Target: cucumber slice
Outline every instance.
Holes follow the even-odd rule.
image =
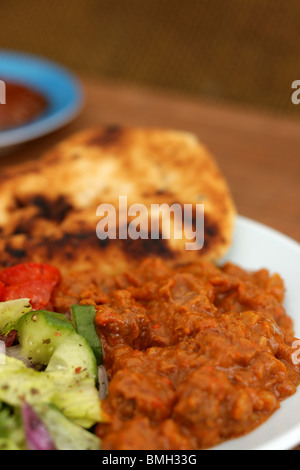
[[[40,404],[50,403],[56,406],[68,419],[77,424],[88,429],[98,422],[103,421],[105,417],[102,411],[98,390],[95,385],[95,381],[91,378],[84,378],[79,375],[66,374],[57,370],[48,372],[41,371],[37,371],[31,368],[27,368],[23,362],[14,358],[6,357],[6,363],[0,366],[0,438],[1,436],[1,402],[13,407],[20,408],[24,402],[34,406]]]
[[[7,334],[10,330],[14,328],[16,322],[25,314],[32,310],[29,299],[25,298],[26,299],[22,299],[12,300],[4,302],[0,302],[0,334]]]
[[[68,373],[80,375],[82,378],[87,377],[93,378],[96,383],[97,377],[97,364],[95,356],[86,339],[73,331],[74,333],[64,338],[64,340],[57,346],[50,359],[46,370],[47,372],[54,371],[62,371]]]
[[[21,347],[21,354],[28,358],[33,364],[39,364],[47,366],[47,371],[52,371],[56,370],[79,375],[82,377],[91,377],[96,383],[97,379],[97,362],[94,354],[87,340],[75,331],[71,322],[62,314],[45,311],[36,311],[24,315],[18,324],[18,334]]]
[[[71,319],[75,329],[79,335],[83,336],[88,342],[95,355],[97,361],[97,365],[102,365],[103,357],[103,353],[102,344],[95,327],[94,322],[96,311],[95,307],[91,305],[72,305],[71,308]]]
[[[66,319],[65,315],[53,312],[43,311],[38,311],[34,312],[30,312],[21,317],[21,318],[17,325],[19,341],[21,346],[21,354],[28,358],[32,363],[36,364],[47,365],[56,348],[69,336],[75,333],[72,323]]]

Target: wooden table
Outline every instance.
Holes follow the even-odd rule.
[[[15,164],[22,160],[38,158],[42,152],[72,133],[85,128],[105,124],[116,124],[146,126],[163,126],[195,132],[214,154],[231,187],[240,214],[247,216],[273,227],[295,239],[300,242],[300,121],[260,114],[208,103],[187,97],[133,88],[124,85],[98,82],[82,78],[86,96],[86,102],[83,111],[77,119],[62,129],[44,137],[16,148],[0,158],[0,172],[2,167]]]

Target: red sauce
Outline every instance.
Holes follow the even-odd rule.
[[[48,104],[46,98],[38,92],[23,85],[9,82],[5,82],[6,88],[6,104],[0,104],[0,131],[24,125],[32,121],[42,114],[46,109]]]

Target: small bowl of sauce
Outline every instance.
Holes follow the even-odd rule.
[[[42,116],[42,114],[46,112],[48,107],[48,100],[43,94],[29,87],[19,83],[13,82],[5,82],[5,87],[6,103],[0,106],[0,131],[6,130],[25,125]]]
[[[21,52],[0,49],[0,150],[6,151],[18,145],[44,136],[62,127],[74,119],[82,110],[84,103],[84,92],[81,82],[72,72],[62,65],[45,58]]]

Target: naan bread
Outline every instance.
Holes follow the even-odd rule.
[[[125,128],[113,126],[82,131],[60,143],[37,161],[23,164],[3,171],[0,176],[0,265],[4,266],[27,261],[41,261],[54,263],[62,269],[89,269],[96,266],[108,273],[114,273],[122,270],[146,256],[160,256],[171,263],[194,261],[197,257],[215,261],[224,255],[231,244],[236,209],[228,185],[213,157],[194,135],[184,132],[151,128]],[[127,196],[128,206],[137,203],[146,205],[151,215],[151,204],[194,204],[204,204],[205,226],[204,247],[197,251],[189,251],[185,249],[186,240],[165,239],[151,240],[99,240],[96,235],[96,226],[100,219],[96,215],[97,206],[107,202],[118,208],[120,196]],[[196,216],[195,212],[190,222],[192,228]]]

